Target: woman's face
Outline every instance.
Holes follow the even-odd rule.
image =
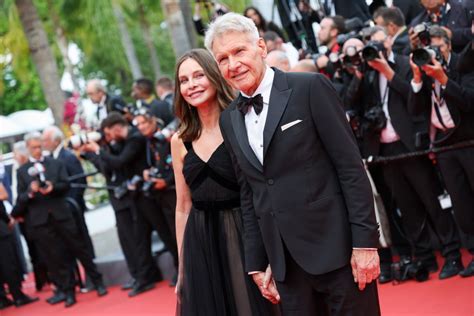
[[[261,23],[260,18],[256,11],[252,9],[249,9],[246,14],[246,18],[247,17],[251,19],[252,19],[256,26],[259,27]]]
[[[181,94],[186,102],[192,106],[198,107],[205,104],[208,104],[216,98],[216,89],[208,79],[202,67],[193,58],[189,58],[181,64],[178,71],[178,75],[180,90]]]

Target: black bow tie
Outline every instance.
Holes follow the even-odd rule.
[[[241,95],[237,104],[237,109],[244,115],[246,115],[250,107],[253,106],[254,109],[256,114],[258,115],[262,112],[263,108],[263,98],[261,94],[259,94],[251,98],[248,98]]]

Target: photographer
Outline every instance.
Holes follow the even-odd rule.
[[[344,18],[340,16],[332,16],[330,17],[326,17],[321,21],[320,26],[321,28],[318,37],[321,45],[328,47],[326,54],[319,54],[314,57],[315,64],[320,72],[331,78],[334,76],[335,70],[332,66],[330,59],[330,53],[339,54],[341,48],[337,40],[338,35],[343,34],[345,30]]]
[[[159,131],[159,127],[156,118],[147,112],[141,112],[136,115],[134,122],[141,134],[147,138],[147,144],[145,152],[147,159],[147,168],[143,172],[144,183],[142,187],[141,197],[138,202],[145,218],[152,224],[159,234],[166,247],[172,254],[176,269],[178,266],[178,255],[176,242],[175,221],[176,193],[174,183],[174,176],[171,161],[171,150],[169,141],[165,139],[155,137]],[[175,286],[176,282],[177,274],[169,285]]]
[[[122,113],[127,110],[127,104],[121,97],[113,95],[107,93],[106,89],[99,79],[92,79],[87,82],[86,89],[86,93],[90,100],[97,106],[96,115],[96,128],[100,125],[101,121],[111,112],[116,111]]]
[[[194,9],[193,20],[196,31],[199,35],[204,36],[206,28],[207,28],[202,21],[201,12],[201,8],[202,10],[201,4],[205,9],[210,21],[212,21],[219,16],[224,14],[228,12],[228,9],[222,4],[216,1],[206,0],[196,0]]]
[[[155,281],[160,278],[160,274],[152,257],[150,244],[144,245],[150,237],[143,226],[141,212],[137,205],[138,193],[135,188],[130,189],[132,185],[136,185],[132,181],[137,175],[141,175],[146,167],[146,158],[145,154],[146,140],[137,132],[133,132],[127,121],[119,113],[111,113],[102,123],[101,128],[104,132],[106,145],[99,146],[96,142],[91,141],[81,147],[81,151],[86,152],[85,157],[94,162],[105,175],[109,185],[117,186],[114,192],[110,194],[110,200],[115,211],[116,215],[119,238],[130,272],[135,281],[124,286],[124,290],[131,289],[128,295],[132,297],[154,288]]]
[[[420,66],[419,58],[413,53],[411,63],[413,74],[412,88],[409,99],[409,108],[415,114],[424,114],[430,122],[430,138],[433,147],[440,147],[454,145],[467,140],[474,140],[474,105],[472,99],[474,88],[474,72],[460,74],[456,67],[459,56],[451,51],[451,42],[448,34],[443,28],[433,27],[430,32],[431,38],[431,48],[436,50],[440,53],[437,57],[431,56],[430,62]],[[469,236],[474,236],[474,162],[472,158],[474,154],[474,147],[467,147],[438,153],[436,158],[453,205],[454,214],[461,229]],[[468,267],[459,274],[462,276],[474,276],[474,260],[472,260]],[[474,249],[470,249],[471,254],[474,255]]]
[[[427,120],[416,118],[409,114],[407,107],[407,99],[410,88],[409,81],[411,77],[409,61],[407,57],[396,55],[391,51],[390,41],[384,29],[376,26],[372,37],[362,52],[362,56],[372,70],[365,72],[358,91],[352,97],[352,103],[361,105],[363,138],[362,152],[364,157],[375,156],[388,157],[412,152],[417,149],[416,136],[427,129]],[[383,178],[402,213],[403,224],[415,249],[416,258],[423,262],[428,270],[437,270],[437,264],[430,245],[429,235],[424,224],[428,215],[440,240],[442,247],[442,254],[446,259],[439,276],[442,279],[454,276],[460,271],[460,246],[454,223],[450,214],[442,210],[437,194],[439,190],[435,185],[438,181],[432,165],[429,159],[423,158],[406,159],[382,165]]]
[[[382,26],[386,29],[389,36],[392,42],[392,50],[395,54],[404,55],[409,55],[410,52],[408,28],[405,24],[405,18],[402,12],[399,8],[395,7],[389,8],[382,8],[380,17],[382,22]]]
[[[430,25],[438,25],[445,28],[452,43],[452,50],[458,53],[464,49],[471,39],[471,17],[468,10],[463,5],[461,0],[421,0],[421,3],[425,10],[411,21],[409,33],[410,35],[410,45],[412,50],[421,47],[423,44],[423,40],[420,40],[420,33],[428,34]]]
[[[16,218],[23,218],[27,228],[44,257],[48,270],[59,289],[57,302],[65,301],[65,306],[69,307],[75,304],[74,280],[71,276],[69,263],[63,256],[63,243],[67,246],[75,258],[79,259],[87,274],[91,279],[99,296],[107,295],[107,291],[102,282],[102,277],[98,270],[74,221],[72,214],[65,200],[70,187],[68,181],[66,169],[60,161],[47,157],[43,157],[41,134],[37,133],[30,133],[25,136],[25,141],[30,154],[29,161],[18,170],[18,195],[17,204],[11,215]]]

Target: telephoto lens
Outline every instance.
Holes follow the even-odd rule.
[[[433,57],[435,57],[438,61],[442,62],[442,58],[441,53],[438,47],[423,47],[425,48],[420,48],[413,51],[413,53],[412,58],[414,63],[419,66],[430,64]]]
[[[363,48],[362,52],[362,56],[365,61],[372,61],[378,58],[379,58],[379,52],[384,52],[385,48],[382,42],[375,41],[371,41],[367,43],[367,45]]]

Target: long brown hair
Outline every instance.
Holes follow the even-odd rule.
[[[219,70],[216,62],[210,53],[204,49],[193,49],[181,56],[176,65],[175,82],[175,98],[174,103],[176,115],[181,121],[179,132],[180,134],[180,138],[186,141],[192,141],[200,137],[201,133],[201,122],[198,115],[196,107],[192,106],[186,102],[180,92],[179,75],[179,69],[182,63],[188,59],[194,59],[203,69],[204,73],[209,81],[216,89],[217,102],[220,110],[222,111],[231,103],[235,96],[233,91],[222,76]]]

